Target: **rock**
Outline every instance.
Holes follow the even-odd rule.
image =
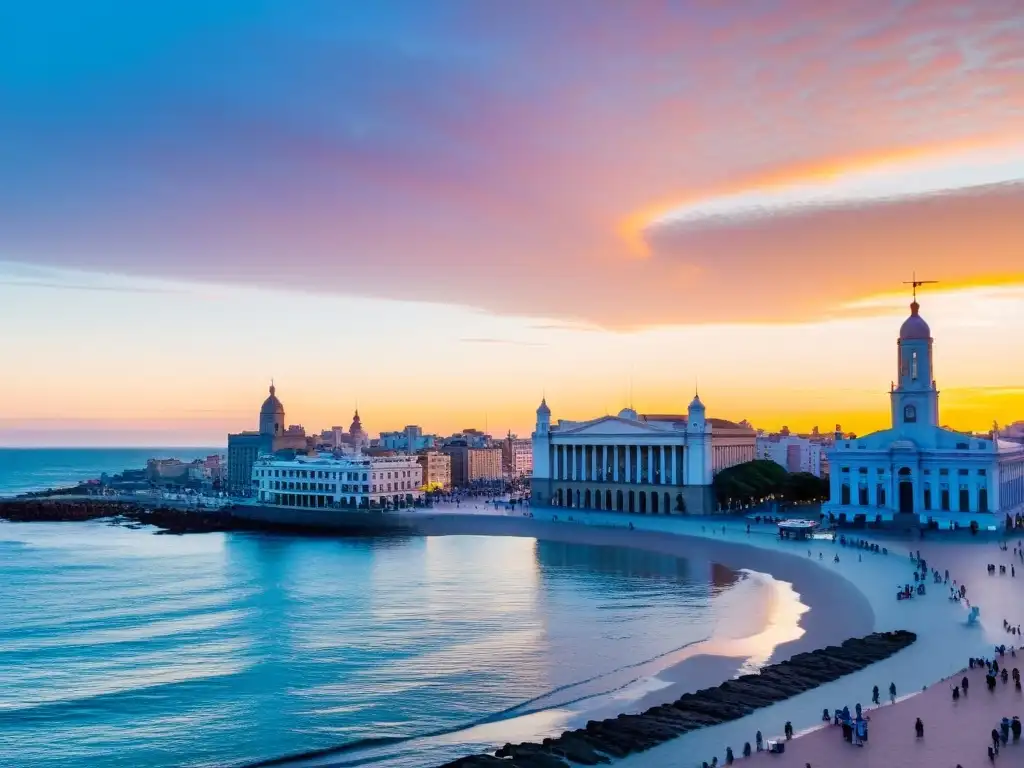
[[[915,633],[902,630],[846,640],[843,644],[796,655],[789,660],[765,667],[757,674],[747,674],[718,686],[682,696],[677,701],[653,707],[641,714],[625,714],[602,721],[589,721],[585,728],[565,732],[556,738],[544,739],[543,744],[507,744],[496,751],[495,756],[483,755],[466,757],[446,764],[440,768],[470,768],[500,766],[507,768],[567,768],[565,760],[584,765],[596,765],[656,746],[689,731],[740,718],[756,710],[832,681],[894,654],[916,641]]]

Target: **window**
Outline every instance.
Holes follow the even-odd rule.
[[[987,472],[987,470],[983,468],[977,470],[977,474],[980,476],[986,476]]]
[[[916,409],[914,405],[906,405],[904,408],[904,423],[916,423]]]
[[[878,475],[883,475],[885,471],[886,470],[882,467],[878,467],[877,470],[876,469]]]
[[[946,468],[941,468],[939,471],[940,476],[946,476],[949,474],[949,470]]]
[[[849,473],[849,467],[842,467],[841,470],[842,473]]]
[[[969,474],[969,470],[965,468],[960,468],[962,469],[958,469],[958,475],[961,476],[965,476]]]
[[[859,470],[859,474],[864,475],[868,474],[867,473],[867,468],[865,467],[860,467]]]
[[[911,378],[915,381],[918,377],[918,360],[917,351],[912,352],[911,365]]]
[[[956,444],[956,449],[959,450],[967,450],[969,449],[969,445],[970,444],[961,442]]]

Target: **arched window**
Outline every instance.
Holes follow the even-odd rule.
[[[906,405],[904,408],[904,415],[903,413],[905,423],[916,423],[916,409],[914,405]]]

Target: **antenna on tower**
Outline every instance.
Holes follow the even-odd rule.
[[[631,375],[629,379],[628,402],[628,406],[632,411],[633,407],[633,380]]]

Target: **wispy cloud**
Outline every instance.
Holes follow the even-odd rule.
[[[90,284],[80,284],[53,282],[36,280],[8,280],[0,279],[0,286],[6,286],[18,288],[39,288],[59,290],[85,291],[140,294],[172,294],[183,293],[181,291],[169,288],[165,288],[134,286],[121,286]]]
[[[533,342],[516,340],[493,338],[462,338],[458,341],[462,343],[483,344],[505,345],[531,347],[544,347],[548,345],[540,342]]]

